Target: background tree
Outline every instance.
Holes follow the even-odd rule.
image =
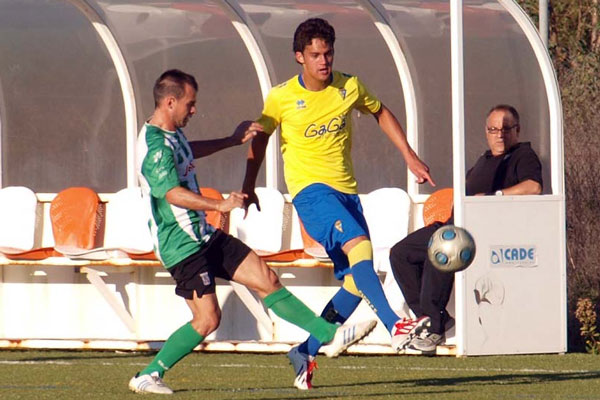
[[[600,45],[599,0],[550,0],[549,51],[555,66],[560,86],[564,115],[566,191],[567,205],[567,248],[568,260],[569,339],[571,349],[583,349],[583,343],[578,331],[583,324],[574,317],[578,299],[589,298],[597,311],[600,298],[600,198],[599,194],[600,180],[600,114],[599,108],[600,80]],[[538,0],[517,0],[537,24],[538,22]]]

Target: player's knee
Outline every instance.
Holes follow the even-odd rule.
[[[349,263],[352,267],[353,266],[363,261],[369,260],[373,260],[373,252],[372,245],[370,240],[362,240],[353,246],[347,254]]]
[[[249,289],[254,291],[262,298],[264,298],[270,294],[280,289],[282,286],[277,275],[269,268],[265,266],[265,267],[258,271],[255,271],[255,274],[252,279],[248,280],[247,282],[243,282]]]
[[[205,337],[212,333],[219,327],[221,319],[221,315],[220,310],[215,312],[207,313],[203,313],[194,317],[191,323],[193,328],[201,335]]]
[[[266,293],[271,293],[281,288],[282,286],[277,275],[270,269],[268,269],[267,274],[267,279],[263,282],[264,284],[263,291],[268,292]]]

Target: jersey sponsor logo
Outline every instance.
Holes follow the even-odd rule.
[[[340,115],[342,116],[332,118],[327,124],[323,124],[319,126],[316,124],[310,124],[306,129],[304,135],[306,138],[310,138],[318,136],[322,136],[327,133],[336,134],[344,129],[346,125],[346,115]]]
[[[533,245],[520,245],[515,246],[490,246],[490,264],[494,267],[535,267],[538,265],[537,258],[537,248]]]
[[[344,99],[345,101],[346,94],[347,92],[345,88],[341,88],[340,90],[339,88],[339,93],[343,100]]]
[[[160,161],[162,157],[162,150],[159,150],[155,152],[153,156],[153,163],[157,164],[159,160]]]
[[[306,104],[304,100],[300,99],[296,101],[296,109],[304,109],[306,108]]]
[[[157,179],[164,179],[168,174],[168,170],[165,168],[161,167],[156,170]]]

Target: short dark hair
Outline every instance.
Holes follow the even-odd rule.
[[[293,52],[303,52],[306,46],[310,45],[315,38],[322,39],[332,48],[333,48],[335,40],[335,30],[327,21],[321,18],[310,18],[299,25],[294,33],[293,48]]]
[[[487,114],[486,118],[490,116],[493,112],[497,111],[501,111],[506,112],[511,114],[514,120],[517,125],[520,125],[520,117],[518,112],[513,106],[506,104],[500,104],[491,108]]]
[[[198,84],[193,76],[177,69],[171,69],[162,73],[155,83],[153,91],[155,106],[156,108],[162,99],[172,94],[175,98],[179,99],[183,97],[185,93],[185,84],[191,85],[196,92],[198,89]]]

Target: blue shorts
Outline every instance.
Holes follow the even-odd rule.
[[[363,210],[358,195],[342,193],[324,184],[316,183],[305,188],[294,197],[293,203],[308,234],[322,245],[331,259],[334,263],[334,273],[336,278],[342,280],[345,275],[350,273],[348,258],[342,250],[342,246],[350,240],[360,236],[370,237],[367,224],[363,214]]]

